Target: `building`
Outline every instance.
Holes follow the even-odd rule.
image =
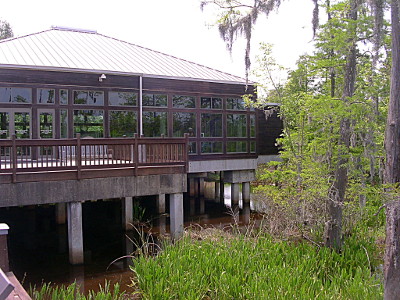
[[[173,218],[172,229],[178,236],[182,229],[182,193],[187,192],[187,178],[193,193],[200,191],[207,172],[223,172],[223,180],[232,184],[233,201],[238,201],[240,184],[242,184],[243,199],[249,200],[249,182],[253,179],[259,155],[276,155],[275,139],[281,129],[281,123],[276,116],[266,120],[263,112],[244,106],[242,94],[254,94],[254,86],[246,84],[244,79],[178,58],[102,35],[94,31],[55,27],[38,33],[0,41],[0,187],[3,196],[0,202],[0,207],[49,203],[67,204],[70,240],[71,263],[81,263],[83,259],[80,206],[82,201],[110,198],[124,198],[125,211],[129,212],[133,196],[157,195],[162,203],[166,193],[170,195],[170,207]],[[60,204],[60,215],[66,207]]]

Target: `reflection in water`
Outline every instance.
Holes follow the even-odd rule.
[[[11,269],[23,283],[25,288],[29,290],[30,285],[40,286],[44,282],[67,285],[76,281],[81,287],[82,291],[98,290],[99,284],[103,285],[106,279],[112,285],[118,282],[123,290],[132,293],[134,288],[130,287],[132,274],[128,267],[132,264],[131,258],[120,258],[135,253],[136,245],[131,242],[139,240],[137,231],[123,232],[122,225],[121,200],[99,201],[93,202],[84,202],[83,207],[83,226],[85,266],[73,266],[68,263],[68,252],[67,229],[66,224],[57,225],[55,205],[45,205],[41,206],[0,209],[0,221],[9,224],[9,248]],[[213,183],[205,182],[205,197],[195,199],[191,198],[184,199],[184,205],[185,227],[195,223],[204,226],[213,226],[219,228],[230,228],[232,224],[245,225],[249,224],[251,219],[257,218],[256,214],[251,212],[260,204],[252,202],[243,204],[241,197],[238,204],[232,208],[230,198],[230,185],[225,185],[225,198],[222,204],[215,195],[216,189]],[[140,198],[140,205],[145,207],[145,219],[151,220],[149,229],[154,236],[163,235],[169,231],[169,219],[168,214],[156,215],[157,208],[154,199],[148,197]]]

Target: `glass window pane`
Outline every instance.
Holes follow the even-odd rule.
[[[75,91],[73,92],[74,104],[95,105],[104,105],[104,94],[103,92],[89,91]]]
[[[64,109],[63,109],[61,110],[60,111],[60,137],[63,138],[68,138],[68,111]]]
[[[227,98],[227,109],[236,110],[246,110],[244,100],[241,98]]]
[[[40,104],[54,104],[55,102],[55,90],[53,89],[43,89],[39,88],[38,90],[37,88],[37,103]]]
[[[142,105],[145,106],[152,106],[163,107],[167,107],[167,95],[161,94],[143,94]]]
[[[211,107],[211,98],[207,97],[201,97],[201,108],[210,109]]]
[[[201,152],[204,153],[222,153],[222,142],[202,142],[201,145]]]
[[[222,109],[222,99],[220,98],[214,98],[206,97],[202,97],[201,100],[201,108],[208,109]]]
[[[174,112],[173,115],[173,136],[176,137],[183,137],[185,133],[187,133],[192,137],[196,135],[196,117],[195,113]]]
[[[53,138],[53,114],[48,112],[41,112],[39,115],[39,132],[40,138]]]
[[[109,92],[109,105],[114,106],[136,106],[137,100],[137,94],[133,92]]]
[[[15,112],[14,115],[14,125],[16,138],[30,138],[30,113],[26,112]]]
[[[173,96],[173,107],[178,108],[195,108],[195,99],[197,99],[193,96],[175,96],[177,95]]]
[[[255,141],[251,141],[250,144],[250,152],[252,153],[256,153],[256,142]]]
[[[69,104],[68,103],[68,90],[62,89],[60,91],[60,104],[65,105]]]
[[[110,111],[109,115],[110,125],[110,137],[122,137],[124,136],[129,137],[133,137],[137,130],[137,113],[130,111]]]
[[[7,103],[32,103],[32,92],[30,88],[9,88],[4,87],[0,88],[0,102]]]
[[[236,141],[232,142],[227,142],[227,152],[234,153],[232,152],[241,153],[246,153],[247,151],[247,142],[245,141]]]
[[[90,137],[99,138],[103,137],[103,117],[104,113],[103,110],[74,110],[74,114],[73,118],[74,122],[74,137],[77,133],[81,133],[81,137]]]
[[[201,114],[201,131],[202,137],[222,137],[222,114]]]
[[[246,137],[247,135],[247,119],[245,114],[227,114],[227,136],[230,137]]]
[[[250,137],[256,137],[256,116],[254,115],[250,115]]]
[[[195,142],[189,142],[189,143],[188,147],[189,145],[188,153],[191,154],[196,154],[197,152],[197,143]]]
[[[9,128],[10,121],[10,117],[8,112],[0,112],[0,139],[6,139],[10,137]]]
[[[163,135],[167,135],[167,113],[165,112],[156,112],[146,111],[144,112],[143,113],[143,133],[145,137],[160,137],[163,133]]]

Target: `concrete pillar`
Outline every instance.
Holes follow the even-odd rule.
[[[240,188],[240,184],[238,183],[232,183],[231,186],[231,205],[234,206],[239,204],[239,198]]]
[[[83,264],[84,260],[83,245],[83,240],[82,217],[82,203],[78,202],[71,202],[67,204],[68,233],[69,256],[69,260],[71,264],[75,265],[79,264]]]
[[[158,219],[157,220],[158,229],[159,229],[158,231],[160,235],[165,235],[166,231],[166,215],[164,214],[165,215],[160,215]]]
[[[216,181],[215,184],[215,188],[214,199],[216,203],[220,203],[220,182]]]
[[[195,197],[195,178],[190,178],[189,181],[189,196],[191,197]]]
[[[165,213],[166,209],[165,205],[165,194],[158,194],[160,195],[156,195],[156,203],[157,211],[160,215],[161,214]]]
[[[179,193],[175,194],[170,194],[170,231],[172,239],[176,240],[176,239],[180,238],[183,234],[183,195],[182,193]]]
[[[57,203],[55,207],[56,220],[56,224],[61,225],[66,223],[66,204],[64,203]]]
[[[200,197],[204,197],[204,178],[198,178],[198,196]]]
[[[134,228],[132,227],[133,221],[133,197],[126,197],[122,199],[122,222],[123,228],[127,231],[131,230]]]
[[[194,178],[194,197],[197,197],[195,198],[199,197],[199,178]]]
[[[250,182],[243,182],[242,185],[242,195],[243,203],[250,203]]]
[[[243,223],[247,225],[250,223],[251,210],[250,209],[250,203],[248,203],[244,202],[243,205]]]
[[[224,172],[221,171],[220,174],[220,183],[219,181],[220,189],[220,203],[224,204],[226,202],[224,201],[225,195],[225,191],[224,176]]]
[[[199,199],[199,212],[201,215],[205,214],[205,199],[206,198],[202,197],[200,198]]]
[[[7,238],[8,236],[9,227],[8,225],[4,223],[0,223],[0,267],[5,273],[10,271],[9,268],[8,248]]]

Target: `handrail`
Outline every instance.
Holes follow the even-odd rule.
[[[82,138],[78,133],[76,138],[72,139],[16,139],[14,135],[11,140],[0,140],[0,176],[6,174],[11,175],[11,182],[17,182],[17,175],[28,173],[65,172],[74,172],[79,181],[87,170],[96,170],[96,176],[99,177],[98,171],[114,169],[133,169],[133,175],[137,176],[140,168],[170,166],[181,167],[186,171],[188,167],[188,138],[146,138],[136,135],[132,138]]]

